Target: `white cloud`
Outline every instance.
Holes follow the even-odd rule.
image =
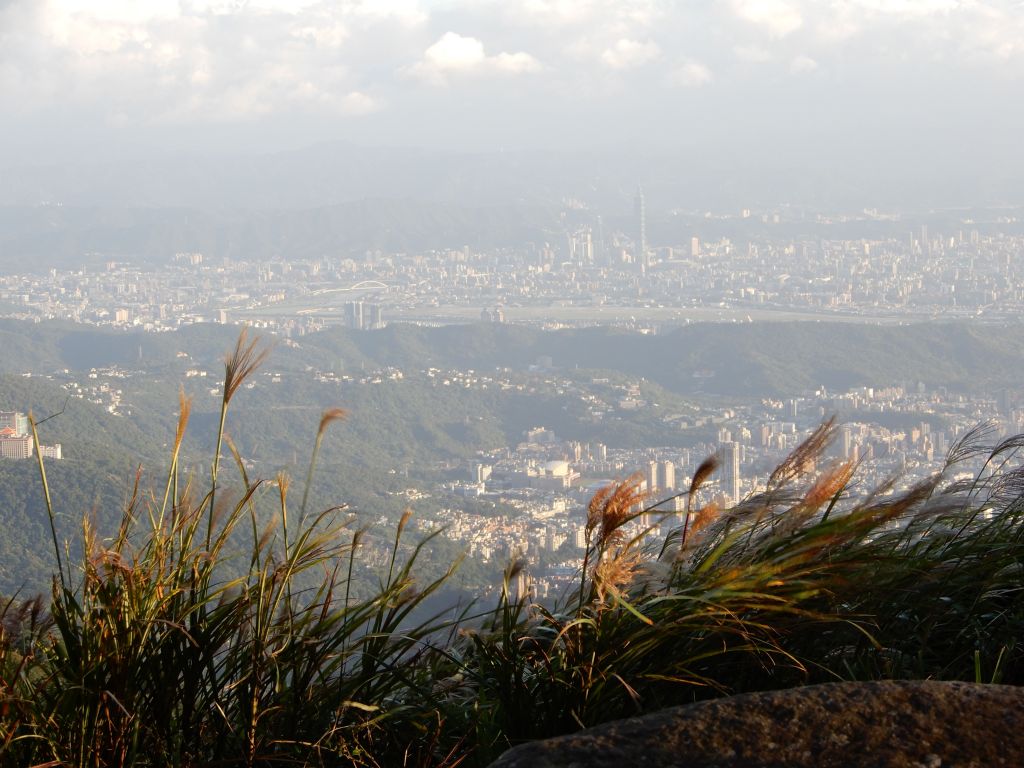
[[[763,63],[769,61],[773,58],[772,53],[766,49],[758,46],[750,46],[740,45],[733,48],[733,52],[737,59],[750,63]]]
[[[157,19],[172,18],[180,15],[179,3],[175,0],[149,0],[145,2],[133,2],[133,0],[50,0],[45,4],[47,13],[54,19],[68,19],[76,17],[83,17],[101,21],[129,24],[143,24]]]
[[[355,17],[363,17],[375,20],[395,20],[407,25],[419,25],[429,20],[429,14],[421,6],[419,0],[354,0],[348,10],[349,14]]]
[[[511,3],[509,4],[516,7],[510,8],[514,13],[523,13],[528,17],[545,23],[566,24],[574,24],[589,20],[595,4],[589,0],[523,0],[519,4]]]
[[[819,67],[819,63],[807,55],[798,55],[790,61],[789,70],[791,73],[796,75],[807,74],[816,71]]]
[[[480,40],[449,31],[425,50],[422,60],[407,70],[413,75],[431,84],[440,85],[447,83],[450,77],[477,72],[494,71],[512,74],[536,72],[542,68],[538,60],[527,52],[503,53],[491,56],[487,55],[483,44]]]
[[[842,0],[842,4],[879,14],[886,14],[906,16],[919,16],[954,11],[963,6],[971,4],[955,0]]]
[[[483,43],[475,38],[463,36],[453,32],[447,32],[424,52],[423,62],[426,67],[441,73],[470,69],[474,68],[486,59]]]
[[[511,73],[531,73],[540,71],[542,67],[539,61],[531,55],[525,52],[509,53],[502,52],[492,58],[495,67],[501,71]]]
[[[365,93],[358,91],[350,91],[341,101],[341,108],[344,113],[352,115],[365,115],[379,110],[382,106],[379,100]]]
[[[700,87],[709,83],[713,80],[713,75],[710,69],[705,65],[695,61],[688,61],[675,69],[672,73],[670,77],[671,82],[682,87]]]
[[[588,109],[596,115],[604,104],[644,99],[659,106],[674,103],[672,88],[699,88],[714,83],[716,92],[741,95],[764,87],[781,72],[804,77],[825,71],[836,74],[836,102],[870,92],[881,77],[891,82],[978,82],[1010,94],[1024,77],[1024,14],[1016,0],[716,0],[696,4],[669,0],[0,0],[0,110],[7,128],[60,111],[137,126],[162,122],[245,121],[260,115],[337,118],[393,110],[397,115],[417,98],[414,89],[482,78],[521,78],[524,84],[515,104],[534,104],[536,114],[565,112],[569,122]],[[453,105],[461,94],[431,91],[429,98]],[[497,96],[490,102],[480,89],[481,113],[502,108]],[[796,76],[785,87],[802,88]],[[384,126],[387,114],[371,121]]]
[[[649,40],[643,42],[626,38],[616,40],[614,45],[604,50],[600,58],[606,66],[618,70],[628,70],[649,63],[660,56],[660,47],[654,42]]]
[[[658,0],[505,0],[502,4],[508,12],[508,16],[547,26],[589,26],[600,25],[606,28],[621,28],[626,25],[646,26],[663,13],[664,4]]]
[[[312,24],[297,26],[288,31],[291,36],[300,39],[306,40],[314,44],[329,47],[340,47],[351,34],[346,24],[338,22],[330,22],[322,24]]]
[[[297,15],[316,5],[319,0],[182,0],[182,8],[187,13],[226,15],[261,13]]]
[[[786,0],[733,0],[732,5],[735,14],[743,20],[761,27],[768,31],[773,37],[783,37],[799,29],[803,24],[803,16],[798,6]]]

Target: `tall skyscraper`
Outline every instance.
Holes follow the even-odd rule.
[[[646,231],[646,215],[645,200],[642,188],[638,185],[634,201],[634,213],[636,228],[636,246],[635,261],[637,265],[647,266],[647,253],[648,247]]]
[[[589,265],[594,263],[594,253],[591,229],[587,227],[576,232],[570,239],[571,258],[576,263],[583,265]]]
[[[607,250],[604,236],[603,221],[600,215],[597,218],[597,234],[596,251],[595,255],[597,260],[603,265],[609,263],[609,255]]]
[[[855,444],[853,440],[852,430],[848,426],[844,426],[841,431],[842,441],[842,452],[845,459],[851,458]]]
[[[359,301],[349,301],[344,306],[344,316],[347,327],[359,330],[376,330],[384,327],[382,309],[380,305]]]
[[[344,311],[346,322],[349,328],[362,329],[364,320],[363,302],[359,301],[350,301],[345,304]]]
[[[384,326],[382,310],[381,306],[377,304],[367,304],[364,316],[364,328],[375,330],[383,328]]]
[[[727,442],[722,445],[723,463],[723,489],[729,496],[731,503],[735,504],[740,501],[740,445],[736,442]]]
[[[658,473],[658,463],[653,460],[648,462],[646,470],[646,489],[649,494],[655,494],[660,488]]]
[[[661,462],[659,474],[659,485],[665,491],[672,491],[676,490],[676,481],[675,464],[671,461],[666,460]]]

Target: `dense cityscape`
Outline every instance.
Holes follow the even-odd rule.
[[[247,324],[293,338],[334,325],[370,332],[389,324],[518,323],[549,328],[611,324],[650,334],[691,322],[819,318],[874,323],[931,318],[1000,321],[1024,309],[1024,287],[1014,255],[1024,247],[1024,237],[1001,230],[1012,218],[988,224],[984,236],[967,216],[955,230],[931,233],[925,224],[901,237],[813,238],[772,234],[791,214],[785,210],[717,217],[718,224],[760,219],[763,235],[703,240],[697,228],[688,242],[669,246],[649,243],[645,195],[637,189],[629,232],[607,229],[601,221],[567,228],[553,240],[500,251],[463,249],[409,253],[372,252],[311,260],[244,261],[181,251],[155,266],[110,259],[104,268],[0,276],[0,313],[17,320],[67,320],[82,324],[160,332],[198,323]],[[1003,434],[1024,428],[1015,390],[966,394],[931,388],[921,381],[882,382],[848,391],[793,391],[789,397],[694,405],[669,413],[645,393],[643,379],[613,383],[571,375],[543,358],[527,371],[440,370],[318,371],[269,375],[264,384],[287,390],[290,375],[337,388],[383,386],[414,379],[434,386],[539,393],[581,403],[594,424],[608,416],[653,418],[679,430],[675,446],[611,446],[557,433],[537,423],[515,443],[481,454],[472,462],[438,461],[435,481],[399,492],[418,508],[417,526],[425,532],[441,528],[472,557],[491,564],[523,556],[535,595],[555,598],[584,551],[586,501],[602,486],[637,473],[641,489],[655,509],[632,524],[635,532],[658,538],[679,523],[688,481],[703,458],[718,455],[721,464],[703,502],[728,505],[764,489],[770,471],[824,420],[837,414],[843,425],[836,458],[857,463],[864,488],[880,486],[893,476],[902,490],[937,470],[955,439],[981,422],[994,419]],[[147,371],[112,367],[81,375],[66,371],[47,374],[71,395],[100,405],[116,417],[132,416],[127,386],[145,383]],[[31,457],[31,439],[14,417],[0,443],[6,458]],[[815,216],[818,227],[898,221],[899,217],[865,210],[853,216]],[[204,378],[208,372],[192,366],[184,376]],[[210,381],[209,397],[221,395],[216,382]],[[714,376],[714,371],[693,371],[694,378]],[[61,458],[59,443],[48,455]]]
[[[720,468],[689,505],[729,506],[765,488],[771,471],[824,420],[836,415],[842,425],[830,461],[846,461],[858,466],[858,485],[863,491],[896,480],[888,492],[904,491],[942,468],[944,458],[958,438],[980,424],[991,423],[995,436],[1024,430],[1024,412],[1017,390],[967,394],[912,381],[835,391],[822,387],[786,398],[736,398],[727,405],[708,401],[659,403],[657,392],[644,379],[595,377],[555,367],[549,358],[525,370],[421,369],[266,371],[247,386],[276,398],[306,385],[321,389],[325,398],[351,403],[357,390],[421,386],[427,389],[509,393],[551,398],[575,408],[597,431],[614,421],[644,420],[662,425],[676,435],[671,445],[612,446],[535,424],[514,442],[460,461],[446,456],[418,469],[419,479],[391,492],[416,510],[415,527],[425,534],[439,529],[476,561],[498,567],[517,556],[529,565],[524,574],[537,598],[557,599],[577,569],[586,543],[586,510],[589,499],[603,486],[635,475],[650,511],[626,527],[631,533],[659,539],[681,523],[690,481],[702,460],[716,455]],[[80,375],[68,370],[43,374],[42,379],[58,384],[69,396],[92,402],[116,418],[132,418],[132,402],[155,376],[151,370],[112,366]],[[33,455],[24,414],[0,413],[13,426],[0,434],[4,457],[25,459]],[[198,366],[182,351],[178,359],[185,379],[194,383],[194,396],[216,402],[222,393],[215,371]],[[967,463],[946,474],[948,483],[970,476],[978,467]],[[275,461],[250,462],[251,471],[273,474]],[[44,450],[47,458],[61,458],[60,444]],[[6,450],[17,439],[20,451]],[[373,509],[359,510],[374,519]],[[487,592],[494,584],[477,586]]]
[[[1005,217],[984,226],[985,235],[968,215],[947,231],[933,231],[925,224],[881,237],[870,226],[882,220],[890,231],[899,228],[899,216],[865,212],[843,216],[816,215],[811,221],[825,233],[815,237],[787,235],[779,212],[762,214],[760,233],[703,239],[697,223],[688,242],[665,245],[649,243],[643,193],[638,191],[630,232],[610,230],[600,219],[553,234],[550,241],[501,250],[455,249],[417,253],[363,252],[308,260],[289,258],[256,262],[191,252],[168,253],[162,263],[133,263],[129,256],[109,256],[105,267],[0,276],[0,315],[28,319],[66,319],[74,322],[165,330],[196,322],[246,322],[294,333],[341,323],[364,329],[380,328],[386,320],[425,323],[502,321],[556,325],[619,325],[646,327],[706,320],[758,320],[784,317],[888,321],[969,318],[997,321],[1017,317],[1024,307],[1024,290],[1015,256],[1024,245],[1024,237],[1007,228],[1017,220]],[[738,216],[714,216],[716,230],[732,221],[738,229],[756,214],[744,209]],[[829,236],[829,227],[866,230],[865,237]]]

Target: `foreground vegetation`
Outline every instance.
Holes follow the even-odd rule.
[[[954,446],[944,471],[908,490],[856,488],[854,464],[824,464],[834,425],[825,423],[772,474],[766,490],[729,509],[696,503],[717,462],[705,461],[691,481],[683,523],[653,549],[631,524],[647,509],[635,477],[601,491],[589,504],[586,554],[576,587],[555,607],[534,606],[516,587],[522,564],[509,563],[498,604],[430,616],[423,609],[445,580],[418,581],[416,558],[432,539],[407,543],[407,514],[400,522],[375,592],[352,590],[364,533],[352,527],[342,508],[310,513],[306,501],[322,437],[344,413],[328,410],[321,419],[300,501],[283,475],[268,483],[249,478],[224,429],[231,400],[262,360],[260,350],[243,336],[227,361],[214,459],[203,487],[179,470],[179,454],[190,412],[183,397],[167,475],[159,492],[138,491],[127,501],[119,528],[107,539],[85,520],[81,558],[71,559],[52,526],[55,573],[52,599],[0,601],[0,764],[61,766],[200,765],[483,765],[510,745],[700,698],[838,679],[937,678],[1021,684],[1024,544],[1024,475],[1015,462],[1024,437],[990,445],[991,431],[981,427]],[[955,469],[982,458],[984,466],[969,480],[953,480]],[[269,493],[277,498],[273,517],[263,514],[257,500]],[[42,489],[49,496],[44,464],[39,463]]]

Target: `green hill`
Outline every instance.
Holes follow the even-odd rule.
[[[954,389],[1015,386],[1024,356],[1024,324],[994,325],[966,322],[884,325],[814,322],[781,322],[777,323],[699,324],[646,335],[606,327],[549,331],[514,325],[473,324],[428,328],[395,324],[378,331],[359,331],[337,328],[297,338],[297,348],[278,344],[269,365],[278,370],[329,370],[351,373],[387,366],[416,370],[429,367],[489,370],[503,366],[521,370],[543,358],[550,358],[554,368],[620,371],[655,381],[675,392],[750,396],[795,394],[822,384],[834,388],[917,380]],[[0,320],[0,340],[5,346],[0,372],[82,370],[111,364],[174,373],[194,364],[216,367],[238,332],[234,326],[190,325],[174,333],[152,334],[51,323],[28,323]],[[191,356],[184,361],[175,358],[182,350]]]

